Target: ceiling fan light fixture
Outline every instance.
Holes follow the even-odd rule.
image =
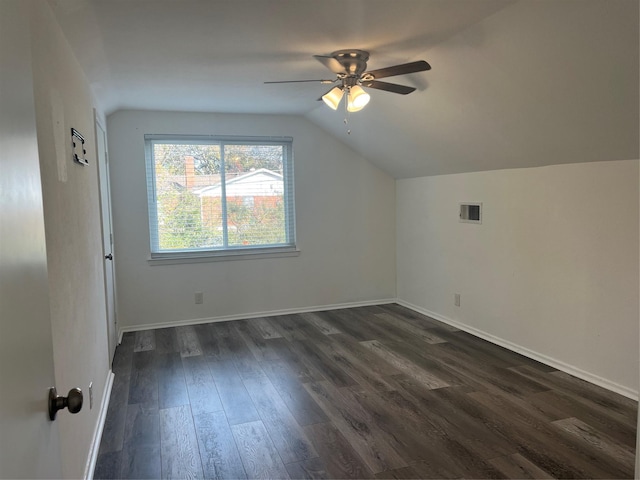
[[[327,93],[322,96],[322,100],[331,108],[336,111],[344,94],[343,87],[336,86]]]
[[[368,104],[370,100],[370,96],[361,86],[355,85],[350,88],[348,97],[347,110],[350,112],[356,112],[361,110]]]

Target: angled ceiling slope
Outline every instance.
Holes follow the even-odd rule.
[[[589,161],[638,158],[638,0],[382,0],[272,0],[268,2],[209,0],[49,0],[51,5],[106,114],[121,109],[134,109],[283,114],[302,114],[395,177],[406,177]],[[265,80],[320,78],[327,72],[312,56],[345,48],[359,48],[371,52],[370,69],[422,59],[432,64],[432,71],[403,76],[402,81],[418,90],[405,97],[371,90],[371,102],[363,111],[349,115],[350,136],[346,133],[343,110],[332,111],[316,100],[327,88],[322,84],[262,85]]]

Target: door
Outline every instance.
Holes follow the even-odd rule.
[[[54,385],[54,367],[43,207],[37,139],[30,47],[29,3],[22,0],[0,0],[0,379],[2,386],[0,401],[0,478],[58,478],[62,475],[58,423],[49,421],[47,410],[48,388]]]
[[[109,363],[112,363],[117,343],[117,325],[115,279],[112,224],[107,144],[106,137],[106,130],[96,116],[94,111],[97,145],[97,155],[101,205],[103,241],[103,256],[105,264],[105,292],[107,311],[107,325],[108,341]]]

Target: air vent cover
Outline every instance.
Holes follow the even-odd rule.
[[[461,222],[482,224],[482,203],[460,203],[459,218]]]

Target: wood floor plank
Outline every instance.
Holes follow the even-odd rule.
[[[274,479],[286,479],[290,478],[286,469],[280,458],[276,449],[270,439],[266,429],[261,421],[256,421],[231,426],[232,431],[248,478],[269,480]]]
[[[326,335],[338,334],[342,333],[341,331],[324,320],[320,314],[312,312],[308,312],[306,313],[301,313],[300,317],[318,329],[322,333]]]
[[[375,479],[418,479],[423,478],[413,467],[409,466],[398,469],[389,471],[381,472],[375,475]]]
[[[176,329],[176,333],[180,355],[183,357],[202,355],[202,351],[197,333],[193,326],[178,326]]]
[[[332,423],[319,423],[311,425],[305,427],[305,431],[319,453],[324,465],[329,478],[340,479],[358,479],[373,478],[373,475],[361,458],[353,449],[351,445],[340,432]]]
[[[617,460],[621,464],[632,465],[635,459],[635,449],[628,447],[617,442],[605,433],[597,430],[578,419],[572,417],[565,419],[559,420],[552,422],[553,425],[579,438],[581,442],[598,450],[606,454],[607,457]]]
[[[571,382],[564,378],[555,374],[541,372],[529,366],[520,366],[510,368],[509,370],[538,383],[544,385],[548,388],[562,394],[567,394],[590,410],[622,422],[634,422],[638,413],[630,409],[626,398],[619,396],[619,401],[613,401],[609,399],[607,395],[599,395],[596,389],[585,390],[580,388],[575,382]]]
[[[342,395],[336,387],[327,381],[305,384],[305,387],[313,398],[318,402],[332,422],[352,446],[365,463],[370,471],[374,473],[406,467],[407,463],[400,456],[387,442],[383,435],[379,435],[370,415],[359,406],[355,405]]]
[[[162,477],[161,450],[159,445],[154,445],[150,446],[144,445],[138,446],[133,444],[122,450],[121,470],[119,478],[128,479],[158,479]]]
[[[311,480],[321,480],[335,478],[328,476],[324,464],[320,458],[314,458],[302,462],[287,464],[286,468],[289,474],[292,479]]]
[[[157,356],[158,400],[158,407],[162,409],[189,404],[189,399],[185,381],[183,368],[180,353],[176,353],[162,354]]]
[[[102,434],[102,440],[100,445],[99,454],[118,451],[122,449],[124,438],[124,431],[126,423],[126,415],[129,392],[130,376],[121,373],[116,375],[113,382],[109,404]]]
[[[93,475],[94,480],[109,479],[121,478],[121,462],[122,450],[104,453],[98,455]]]
[[[324,412],[320,407],[304,388],[295,372],[283,361],[265,362],[260,364],[280,396],[300,426],[329,421]]]
[[[193,329],[198,338],[198,342],[203,355],[213,357],[219,357],[221,354],[220,350],[221,346],[219,337],[214,333],[212,323],[202,323],[197,325],[193,325]]]
[[[341,347],[338,343],[333,342],[324,344],[317,344],[317,348],[322,352],[360,385],[369,387],[374,390],[393,390],[394,386],[387,382],[384,377],[379,375],[364,362],[350,351]]]
[[[595,402],[608,408],[613,408],[618,412],[630,419],[633,420],[637,417],[638,406],[638,402],[629,398],[623,396],[599,386],[578,378],[562,371],[554,370],[548,374],[561,380],[564,384],[566,389],[576,394],[582,395],[582,392],[589,392],[588,397]]]
[[[413,379],[405,376],[395,377],[401,389],[390,392],[386,392],[382,394],[392,406],[403,410],[402,416],[411,422],[423,426],[424,431],[441,439],[449,438],[459,443],[481,459],[486,459],[501,455],[508,455],[517,451],[516,445],[500,432],[492,427],[495,421],[493,412],[483,409],[466,396],[466,389],[457,387],[433,390],[425,388]],[[449,467],[442,465],[443,471],[450,471]]]
[[[156,351],[158,354],[162,354],[180,352],[180,347],[178,341],[176,330],[174,327],[168,327],[155,330],[156,344]]]
[[[489,390],[498,389],[510,394],[516,395],[524,398],[531,394],[548,390],[548,386],[531,378],[519,374],[510,367],[502,367],[495,364],[503,362],[482,362],[483,354],[479,354],[478,359],[468,347],[461,348],[457,345],[448,343],[433,346],[431,353],[450,370],[460,377],[469,385],[481,390],[485,389]]]
[[[155,330],[144,330],[135,332],[134,348],[134,352],[138,352],[151,350],[155,350],[156,346],[155,337]]]
[[[292,315],[283,315],[277,316],[270,317],[272,325],[273,325],[283,338],[290,342],[297,340],[306,340],[307,336],[298,327]]]
[[[117,346],[112,363],[112,371],[116,376],[121,375],[130,376],[132,365],[135,336],[134,332],[124,332],[121,343]]]
[[[240,376],[237,371],[234,362],[229,360],[223,361],[217,361],[210,358],[209,365],[212,376],[215,383],[225,412],[230,425],[245,423],[260,420],[260,416],[256,410]]]
[[[408,322],[402,320],[395,316],[385,313],[379,313],[374,316],[383,320],[391,326],[404,331],[411,335],[415,338],[428,344],[446,343],[447,341],[426,328],[420,328]]]
[[[254,355],[249,347],[237,330],[235,326],[235,322],[221,322],[213,324],[214,330],[221,340],[224,346],[224,351],[228,356],[221,359],[230,359],[246,357],[248,358],[255,359]]]
[[[157,356],[156,351],[133,352],[132,365],[129,384],[128,401],[129,404],[142,403],[151,403],[158,404],[158,381],[156,368]]]
[[[208,333],[211,339],[205,354],[215,360],[231,360],[235,357],[231,347],[235,347],[236,340],[231,337],[232,333],[235,334],[230,327],[231,322],[215,322],[208,325],[210,331]]]
[[[372,351],[402,372],[411,377],[414,378],[429,388],[436,389],[450,386],[449,383],[422,369],[401,356],[397,354],[376,340],[361,342],[361,344]]]
[[[376,393],[360,387],[352,387],[341,390],[342,395],[349,398],[353,404],[358,403],[370,416],[375,425],[383,434],[387,442],[407,464],[417,461],[435,457],[440,454],[441,436],[432,433],[425,422],[407,422],[407,412],[396,404],[387,401]]]
[[[266,375],[261,369],[256,361],[252,366],[250,374],[245,375],[241,374],[244,384],[267,431],[282,460],[286,464],[298,462],[317,457],[317,453],[301,428]],[[244,368],[240,372],[245,372],[250,368]]]
[[[553,479],[554,477],[534,464],[519,453],[516,453],[511,455],[494,458],[489,460],[491,464],[508,478],[527,479]]]
[[[342,349],[350,352],[363,363],[367,365],[381,376],[386,377],[401,374],[401,371],[383,359],[370,349],[365,347],[348,335],[340,334],[331,335],[331,340],[342,348]]]
[[[496,394],[485,392],[475,392],[467,394],[499,415],[509,411],[509,415],[501,421],[497,416],[496,427],[507,433],[518,447],[518,452],[538,466],[557,478],[605,478],[609,477],[622,478],[627,478],[633,474],[633,465],[620,465],[605,456],[589,452],[567,434],[562,436],[558,429],[549,423],[540,419],[520,398],[502,393]]]
[[[273,348],[269,342],[265,340],[260,332],[257,331],[249,321],[239,321],[234,322],[236,330],[252,353],[255,358],[262,361],[277,360],[280,358],[277,350]]]
[[[190,357],[183,357],[182,361],[190,404],[193,415],[198,415],[203,413],[216,412],[224,409],[214,381],[209,368],[209,364],[206,357],[202,356],[192,356]]]
[[[423,460],[418,462],[412,463],[411,467],[419,474],[420,478],[472,478],[495,479],[508,478],[496,468],[486,461],[478,457],[471,451],[458,441],[453,439],[445,439],[442,446],[440,457],[429,460]]]
[[[184,479],[200,479],[204,478],[195,429],[189,406],[184,405],[177,407],[160,410],[161,455],[162,459],[162,478],[171,479],[177,478]]]
[[[547,414],[550,421],[558,420],[571,417],[575,417],[601,431],[607,432],[614,439],[622,444],[635,449],[636,441],[636,429],[633,425],[633,422],[625,422],[621,421],[592,408],[577,400],[572,396],[565,393],[550,391],[542,392],[528,397],[529,403]]]
[[[303,363],[309,364],[315,369],[321,373],[324,378],[338,386],[348,386],[358,383],[351,377],[337,364],[323,353],[318,346],[309,340],[299,340],[290,342],[291,350],[298,354],[302,359]]]
[[[379,305],[371,308],[374,313],[386,313],[397,316],[402,320],[410,323],[420,328],[426,327],[432,329],[436,332],[439,330],[453,332],[460,331],[459,328],[449,325],[432,318],[409,309],[400,305],[391,303],[392,304]]]
[[[124,439],[124,446],[122,452],[122,467],[119,478],[161,478],[161,469],[160,446],[161,442],[160,429],[160,417],[157,405],[140,403],[129,405],[127,409],[126,425]]]
[[[193,416],[194,420],[202,464],[205,478],[221,480],[243,479],[247,478],[235,441],[224,412],[219,411],[214,413],[204,413]]]
[[[252,325],[259,333],[262,337],[264,339],[282,338],[282,335],[278,331],[274,325],[269,318],[260,317],[251,320]]]
[[[302,315],[297,314],[288,316],[291,318],[292,325],[294,325],[298,332],[300,332],[306,337],[305,340],[311,341],[315,343],[321,343],[325,344],[331,341],[329,338],[326,338],[326,334],[321,331],[314,323],[307,321]]]
[[[336,310],[320,312],[316,312],[323,320],[333,326],[344,334],[350,336],[358,341],[374,340],[379,336],[374,330],[370,329],[368,325],[360,320],[353,312],[351,309],[339,309],[341,310]]]
[[[132,404],[127,407],[126,412],[126,422],[124,436],[124,442],[125,448],[144,446],[160,446],[160,427],[159,410],[154,404]]]
[[[320,381],[325,380],[325,376],[310,363],[304,361],[303,355],[298,354],[291,348],[291,344],[283,338],[278,338],[269,340],[272,347],[277,350],[280,358],[280,361],[286,363],[290,370],[296,374],[300,383],[307,383],[313,381]]]
[[[467,385],[468,376],[461,375],[461,371],[451,368],[451,363],[439,360],[440,359],[434,359],[432,353],[435,348],[423,345],[423,348],[418,348],[413,344],[405,342],[390,341],[384,340],[383,343],[385,347],[425,371],[449,384],[449,386],[454,386]]]

